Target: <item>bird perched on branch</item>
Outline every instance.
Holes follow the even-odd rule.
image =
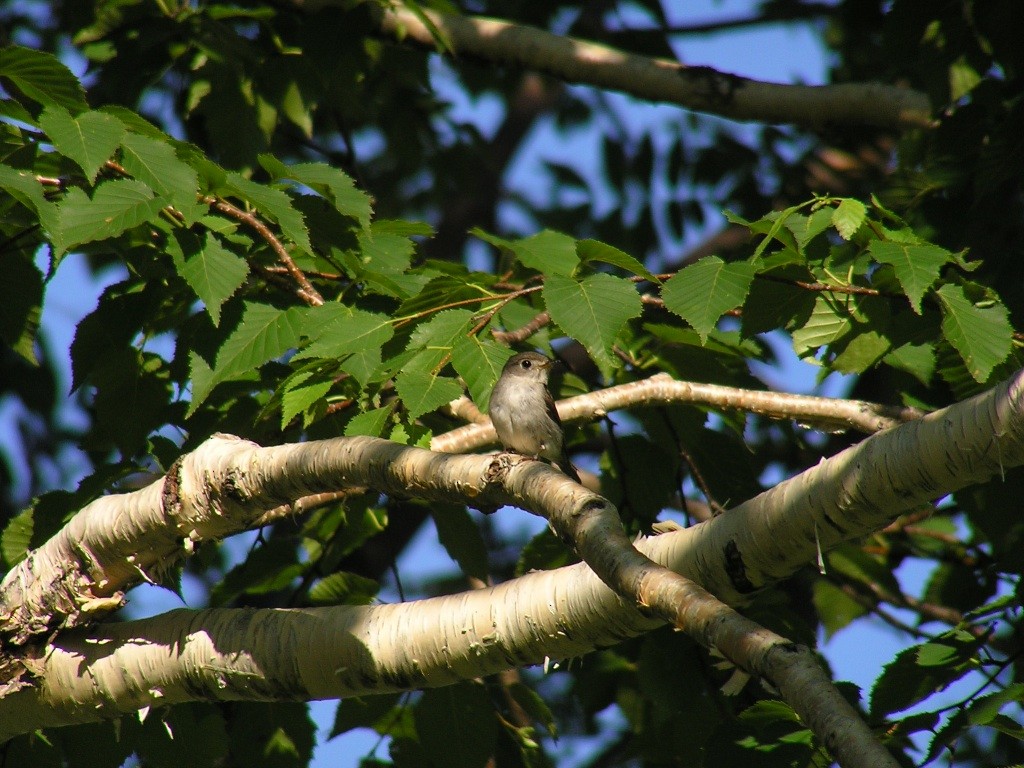
[[[541,354],[534,352],[523,352],[515,355],[507,361],[491,394],[489,412],[500,442],[506,450],[536,458],[541,457],[550,461],[578,483],[580,479],[565,450],[562,426],[547,384],[553,361]]]

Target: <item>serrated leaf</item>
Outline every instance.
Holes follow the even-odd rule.
[[[792,214],[786,219],[785,226],[794,235],[801,254],[809,242],[822,233],[832,223],[833,211],[826,207],[821,207],[808,216],[797,213]]]
[[[971,659],[979,642],[973,635],[962,639],[954,630],[935,641],[909,647],[899,652],[894,660],[887,664],[872,689],[870,697],[870,712],[874,719],[905,709],[932,694],[943,689],[972,669]]]
[[[640,276],[656,284],[661,284],[660,280],[645,267],[639,260],[615,247],[593,239],[587,239],[576,242],[576,251],[581,261],[586,262],[596,261],[613,265]]]
[[[169,201],[183,217],[186,225],[191,225],[209,208],[197,200],[199,185],[198,175],[194,169],[180,160],[170,143],[134,133],[127,133],[121,141],[121,163],[127,172],[147,185]]]
[[[43,105],[57,105],[76,113],[88,109],[84,90],[74,74],[52,54],[15,45],[0,48],[0,78],[8,80],[27,97]]]
[[[308,255],[313,253],[304,219],[301,213],[292,205],[290,197],[284,192],[266,185],[259,184],[248,179],[235,172],[229,172],[226,176],[226,186],[240,197],[249,202],[260,212],[276,221],[284,235]]]
[[[419,742],[433,764],[450,768],[484,768],[495,747],[498,731],[492,703],[482,685],[472,682],[462,682],[455,685],[425,690],[414,710],[414,719]],[[454,738],[454,734],[463,734],[464,738]]]
[[[43,277],[31,259],[31,255],[14,251],[4,257],[4,280],[0,281],[0,340],[26,360],[38,367],[39,362],[36,355],[35,344],[42,308],[44,293]]]
[[[832,213],[832,223],[843,239],[850,240],[863,223],[866,217],[866,206],[858,200],[850,198],[844,198]]]
[[[281,310],[268,305],[246,302],[240,323],[222,345],[218,353],[214,369],[207,375],[208,368],[199,356],[191,352],[193,388],[193,399],[187,414],[192,414],[217,384],[251,372],[267,362],[280,356],[298,344],[303,321],[304,308],[293,307],[287,310]]]
[[[162,207],[161,201],[155,198],[152,190],[140,181],[129,179],[116,179],[98,184],[91,200],[78,188],[70,189],[58,207],[59,235],[53,242],[56,255],[61,255],[70,248],[88,242],[115,237],[132,228],[157,217]]]
[[[954,254],[938,246],[926,243],[910,243],[890,241],[874,241],[867,247],[873,258],[880,263],[892,265],[895,274],[916,313],[921,314],[921,302],[924,295],[938,278],[942,267],[954,259]]]
[[[819,294],[815,300],[811,315],[802,327],[796,329],[792,334],[794,350],[799,357],[806,357],[812,355],[820,348],[838,340],[851,330],[853,326],[848,305],[844,301],[825,294]]]
[[[627,322],[640,315],[642,308],[640,298],[632,282],[605,274],[596,274],[579,281],[558,275],[549,275],[542,291],[546,307],[554,321],[569,335],[583,344],[606,376],[610,376],[615,364],[611,352],[613,344]]]
[[[362,412],[353,417],[346,425],[344,432],[345,436],[355,436],[362,435],[376,437],[382,437],[386,427],[394,410],[393,405]]]
[[[350,572],[336,572],[329,575],[317,582],[309,591],[308,596],[309,602],[313,605],[365,605],[371,602],[381,587],[377,581]]]
[[[551,710],[541,696],[528,686],[520,682],[514,682],[509,687],[509,692],[518,704],[530,715],[532,719],[544,726],[550,736],[556,739],[557,735],[557,723]]]
[[[63,107],[54,105],[46,107],[39,118],[39,123],[56,149],[79,165],[88,180],[93,183],[99,170],[113,155],[125,133],[124,125],[112,115],[94,111],[86,112],[74,117]]]
[[[26,556],[31,545],[34,526],[34,507],[29,507],[10,519],[0,536],[0,552],[8,569],[12,568]]]
[[[6,191],[25,206],[35,211],[45,232],[52,237],[59,227],[58,209],[56,205],[48,201],[44,195],[42,186],[33,175],[20,171],[5,165],[0,164],[0,188]]]
[[[463,309],[450,309],[438,313],[425,322],[421,322],[412,332],[407,349],[412,350],[423,348],[435,348],[450,350],[459,338],[464,337],[466,332],[472,327],[473,315],[471,311]]]
[[[813,587],[813,601],[818,614],[821,618],[822,624],[826,634],[826,638],[830,638],[836,633],[867,612],[867,608],[837,587],[824,580],[815,580]]]
[[[371,227],[369,232],[359,232],[358,237],[361,253],[361,260],[364,267],[371,271],[394,277],[404,272],[409,268],[414,250],[414,242],[406,235],[388,231],[385,222],[375,222]]]
[[[875,365],[880,359],[888,353],[892,346],[889,338],[885,335],[873,330],[861,328],[836,357],[832,361],[831,366],[834,370],[844,373],[860,373]]]
[[[306,411],[312,406],[323,399],[333,385],[333,377],[315,376],[315,371],[303,371],[289,378],[281,395],[281,426],[284,430],[294,417]],[[304,421],[304,427],[309,425]]]
[[[968,299],[962,286],[947,283],[936,292],[943,309],[942,331],[945,337],[961,356],[971,375],[979,384],[985,382],[994,368],[1011,354],[1013,328],[1009,325],[1006,307],[998,303],[988,307],[978,307]]]
[[[545,230],[532,236],[509,243],[516,257],[523,265],[548,275],[569,275],[573,273],[581,261],[576,251],[576,241],[571,237],[562,233],[550,230]]]
[[[329,739],[359,727],[380,728],[380,732],[385,732],[394,725],[395,719],[391,712],[394,706],[398,703],[400,694],[377,694],[359,698],[351,697],[343,699],[337,707],[334,724]],[[387,715],[387,723],[379,722]],[[368,760],[364,760],[364,765],[371,765]]]
[[[357,219],[364,230],[369,228],[372,211],[372,200],[370,196],[356,188],[354,180],[341,170],[324,163],[306,163],[286,165],[270,155],[262,155],[259,159],[264,168],[278,178],[294,180],[311,188],[331,201],[339,213]]]
[[[668,309],[690,323],[704,342],[724,313],[741,305],[748,294],[755,270],[754,265],[747,262],[726,263],[717,256],[706,257],[682,270],[666,282],[662,289],[662,297]]]
[[[395,387],[411,419],[415,419],[448,403],[462,395],[462,389],[454,379],[417,370],[402,370],[395,379]]]
[[[463,507],[452,505],[433,505],[430,510],[437,529],[439,540],[449,555],[459,566],[465,575],[486,581],[489,572],[488,565],[487,550],[479,529],[473,522],[467,510]]]
[[[342,359],[342,369],[354,376],[359,382],[365,384],[381,362],[381,348],[393,335],[393,327],[388,316],[351,308],[340,304],[327,304],[308,310],[303,331],[313,341],[295,356],[295,360],[315,358],[333,358]]]
[[[177,271],[203,302],[214,325],[219,326],[221,307],[244,283],[249,273],[249,266],[246,260],[223,246],[218,238],[207,230],[205,239],[201,241],[183,230],[175,233],[181,251],[172,250],[172,257]]]
[[[511,356],[511,350],[488,340],[481,339],[475,335],[467,338],[463,333],[457,339],[452,350],[452,365],[466,383],[472,399],[480,409],[486,411],[491,390],[505,363]]]

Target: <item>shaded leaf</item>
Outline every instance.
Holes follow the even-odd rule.
[[[486,581],[489,573],[488,566],[487,550],[479,529],[474,522],[465,507],[450,504],[444,505],[435,504],[431,508],[431,514],[434,520],[440,542],[450,556],[466,575]]]
[[[435,765],[451,768],[483,768],[493,752],[498,730],[492,704],[482,685],[472,682],[463,682],[455,685],[425,690],[414,710],[414,719],[420,744]],[[455,734],[464,734],[464,738],[454,738]]]

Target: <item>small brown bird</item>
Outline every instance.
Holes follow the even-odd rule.
[[[489,412],[500,442],[506,450],[536,458],[541,457],[550,460],[577,483],[580,479],[565,450],[562,426],[547,384],[553,361],[541,354],[534,352],[523,352],[515,355],[507,361],[491,394]]]

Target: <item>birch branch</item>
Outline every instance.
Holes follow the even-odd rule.
[[[858,124],[900,130],[933,125],[928,97],[921,92],[880,83],[857,83],[816,86],[791,85],[758,81],[700,66],[688,66],[675,61],[627,53],[605,45],[552,34],[540,29],[499,19],[452,15],[421,8],[420,13],[436,26],[455,56],[468,55],[503,64],[510,63],[549,74],[565,82],[585,84],[623,92],[650,101],[672,103],[690,109],[733,119],[773,123],[792,123],[813,127]],[[417,14],[396,4],[373,7],[382,34],[435,50],[438,44],[431,30]],[[338,0],[294,0],[295,4],[311,10],[340,4]]]
[[[894,517],[942,495],[998,475],[1003,469],[1024,464],[1024,375],[1019,374],[1010,381],[972,399],[874,436],[703,525],[658,538],[667,549],[663,559],[671,568],[701,581],[731,602],[785,575],[815,557],[817,541],[822,548],[884,526]],[[146,525],[167,526],[180,533],[192,526],[187,541],[239,525],[235,516],[250,517],[290,494],[304,495],[347,484],[416,492],[431,498],[476,498],[480,503],[495,504],[511,493],[513,501],[534,499],[537,509],[564,508],[583,520],[605,503],[544,466],[507,457],[445,456],[363,437],[264,449],[224,436],[210,440],[183,460],[176,474],[179,479],[162,494],[151,488],[102,500],[108,504],[85,509],[59,534],[8,575],[3,594],[6,618],[11,620],[8,586],[49,583],[38,567],[45,562],[66,576],[64,557],[75,560],[89,552],[91,560],[75,564],[84,583],[116,587],[118,574],[132,573],[131,563],[103,563],[115,553],[104,549],[114,538],[96,539],[96,533],[113,530],[146,532]],[[648,606],[676,588],[660,589],[657,575],[641,579],[635,593]],[[615,562],[592,556],[591,567],[613,574]],[[601,606],[596,620],[619,626],[617,615]],[[412,660],[417,669],[432,662],[448,665],[448,655]],[[746,632],[732,629],[713,642],[726,646]],[[748,660],[740,665],[757,670],[766,661]],[[24,680],[20,700],[35,690]],[[73,527],[87,537],[77,540],[67,532]],[[72,614],[61,618],[65,625],[81,620]],[[56,584],[74,584],[74,577],[53,580]],[[770,653],[785,651],[767,642]],[[586,530],[579,546],[588,547]],[[400,635],[409,627],[391,627]],[[49,657],[59,658],[55,645]],[[544,498],[551,491],[560,498]],[[43,627],[54,626],[43,617]]]
[[[648,378],[561,400],[555,405],[563,422],[590,420],[627,407],[644,407],[675,403],[699,404],[721,409],[745,411],[776,419],[789,419],[827,431],[852,429],[868,434],[891,428],[907,420],[918,418],[924,413],[914,408],[887,405],[858,400],[840,399],[755,390],[676,380],[663,372]],[[466,425],[437,436],[431,442],[431,450],[446,452],[464,452],[497,443],[496,434],[489,422]]]

